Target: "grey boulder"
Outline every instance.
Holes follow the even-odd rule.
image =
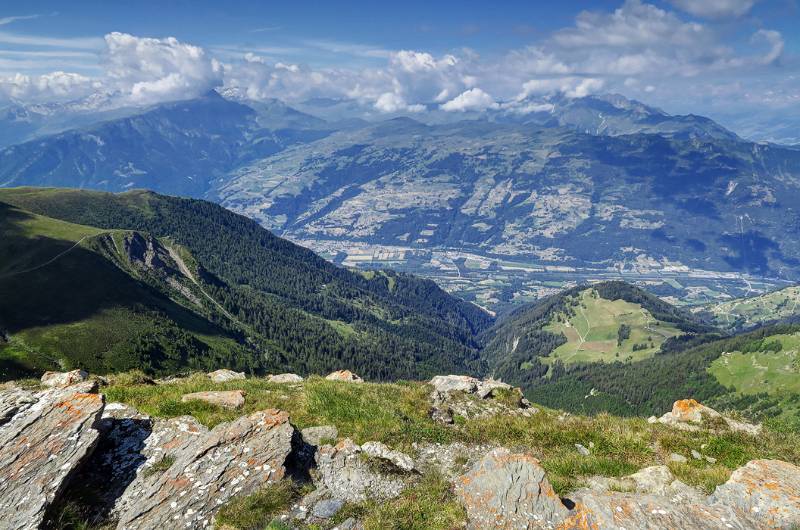
[[[800,467],[783,461],[773,460],[753,460],[733,472],[730,478],[725,484],[718,486],[709,499],[711,504],[731,506],[757,520],[767,528],[800,528]]]
[[[220,369],[215,371],[214,371],[207,374],[210,379],[215,383],[222,383],[237,380],[244,380],[247,378],[243,372],[237,372],[227,369]]]
[[[326,445],[319,448],[315,456],[317,467],[316,480],[318,488],[325,488],[333,498],[354,503],[362,502],[368,499],[386,499],[395,497],[403,491],[412,477],[408,474],[404,474],[400,468],[394,468],[396,472],[381,469],[382,466],[370,466],[369,458],[386,462],[393,466],[395,465],[381,456],[368,457],[361,447],[348,438],[338,443],[334,446]]]
[[[327,425],[325,426],[317,426],[305,428],[301,432],[303,440],[307,443],[314,446],[319,446],[323,440],[336,440],[338,436],[338,429],[334,426]]]

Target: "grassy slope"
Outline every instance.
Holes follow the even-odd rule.
[[[205,425],[212,426],[250,412],[273,407],[289,411],[293,424],[301,427],[335,424],[341,437],[349,437],[358,443],[376,439],[398,449],[413,453],[412,444],[463,442],[470,444],[501,445],[529,451],[539,457],[557,491],[565,493],[582,485],[584,478],[592,475],[619,476],[631,473],[645,466],[666,463],[681,480],[709,491],[727,479],[731,471],[753,458],[777,458],[800,463],[800,434],[768,430],[757,438],[729,432],[683,432],[660,425],[649,425],[644,419],[615,417],[605,414],[593,417],[568,416],[546,409],[530,418],[503,416],[472,420],[449,427],[434,423],[427,414],[430,387],[421,383],[408,382],[354,385],[312,377],[302,384],[280,385],[257,379],[216,384],[199,375],[168,385],[139,384],[133,374],[122,374],[112,380],[111,386],[104,389],[109,401],[122,401],[156,417],[173,417],[186,414],[194,415]],[[370,528],[388,528],[416,521],[445,521],[417,527],[452,528],[460,515],[451,493],[436,476],[426,475],[422,484],[401,498],[383,505],[369,504],[348,507],[345,513],[356,513],[370,522]],[[244,410],[231,411],[199,402],[181,403],[183,393],[214,389],[243,389],[247,394]],[[686,465],[668,461],[671,452],[687,454],[702,447],[703,454],[719,459],[715,464],[691,459]],[[575,449],[575,442],[588,446],[591,442],[595,446],[589,456],[581,456]]]
[[[796,320],[800,315],[800,286],[793,286],[750,298],[737,299],[707,306],[704,309],[714,324],[724,329],[736,330],[748,328],[772,322]]]
[[[800,335],[771,335],[764,340],[768,342],[777,341],[782,345],[780,351],[760,351],[743,353],[739,351],[726,352],[712,363],[709,370],[722,384],[744,394],[755,394],[765,392],[769,394],[777,394],[785,392],[800,393]]]
[[[543,329],[558,334],[562,332],[568,341],[554,350],[544,361],[550,363],[560,361],[566,364],[591,362],[636,361],[652,356],[666,339],[683,333],[672,324],[656,320],[650,313],[639,304],[631,303],[621,299],[615,300],[607,300],[598,296],[596,290],[588,289],[581,292],[575,299],[570,309],[572,314],[558,313],[554,315],[550,324]],[[630,326],[630,336],[618,346],[618,332],[622,324]],[[646,343],[648,347],[634,351],[633,346]]]
[[[176,352],[173,359],[165,358],[167,343],[174,342],[176,346],[194,346],[204,353],[220,350],[235,350],[239,345],[217,327],[137,278],[122,267],[124,260],[119,256],[109,256],[107,246],[100,243],[107,234],[118,240],[119,232],[73,224],[41,216],[0,203],[0,230],[4,235],[0,250],[0,327],[8,336],[0,345],[0,379],[12,378],[49,369],[83,367],[99,372],[136,367],[160,370],[176,370],[187,361],[183,356],[189,352]]]

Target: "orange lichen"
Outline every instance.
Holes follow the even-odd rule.
[[[673,413],[684,415],[686,415],[697,409],[703,407],[700,403],[694,399],[682,399],[674,402],[673,409]]]

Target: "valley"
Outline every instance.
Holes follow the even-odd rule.
[[[468,251],[461,248],[434,247],[429,249],[406,246],[375,244],[338,239],[297,239],[285,234],[287,238],[300,245],[313,250],[321,256],[336,264],[361,270],[388,268],[432,279],[450,293],[498,313],[522,304],[533,302],[563,289],[587,282],[613,280],[623,280],[657,293],[670,303],[695,307],[716,303],[723,307],[726,301],[770,292],[792,284],[792,280],[758,276],[740,272],[726,272],[670,266],[644,261],[620,261],[606,267],[592,266],[566,266],[557,261],[550,261],[513,256],[501,256],[483,253],[478,249]]]
[[[586,281],[621,279],[648,288],[674,303],[693,306],[727,301],[788,286],[800,279],[797,242],[800,151],[795,147],[746,141],[705,117],[672,115],[618,95],[599,95],[575,98],[549,96],[525,102],[542,109],[526,113],[497,109],[461,114],[431,111],[425,116],[401,116],[367,120],[334,118],[313,105],[299,104],[300,111],[278,100],[254,101],[231,92],[210,92],[197,98],[126,111],[51,135],[43,128],[34,139],[0,148],[0,186],[61,186],[116,191],[141,188],[209,200],[251,218],[278,235],[310,249],[338,265],[360,269],[389,268],[432,279],[449,292],[498,313]]]

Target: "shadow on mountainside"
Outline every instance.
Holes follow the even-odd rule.
[[[74,241],[26,233],[22,223],[36,217],[0,202],[0,331],[12,338],[17,334],[24,333],[26,344],[57,359],[65,355],[82,357],[81,366],[99,372],[103,371],[104,359],[119,341],[140,342],[143,350],[150,348],[154,336],[166,329],[205,335],[226,336],[225,332],[199,315],[173,301],[163,292],[132,276],[100,252],[91,249],[92,237],[85,238],[80,245]],[[0,354],[0,374],[21,372],[19,367]]]

